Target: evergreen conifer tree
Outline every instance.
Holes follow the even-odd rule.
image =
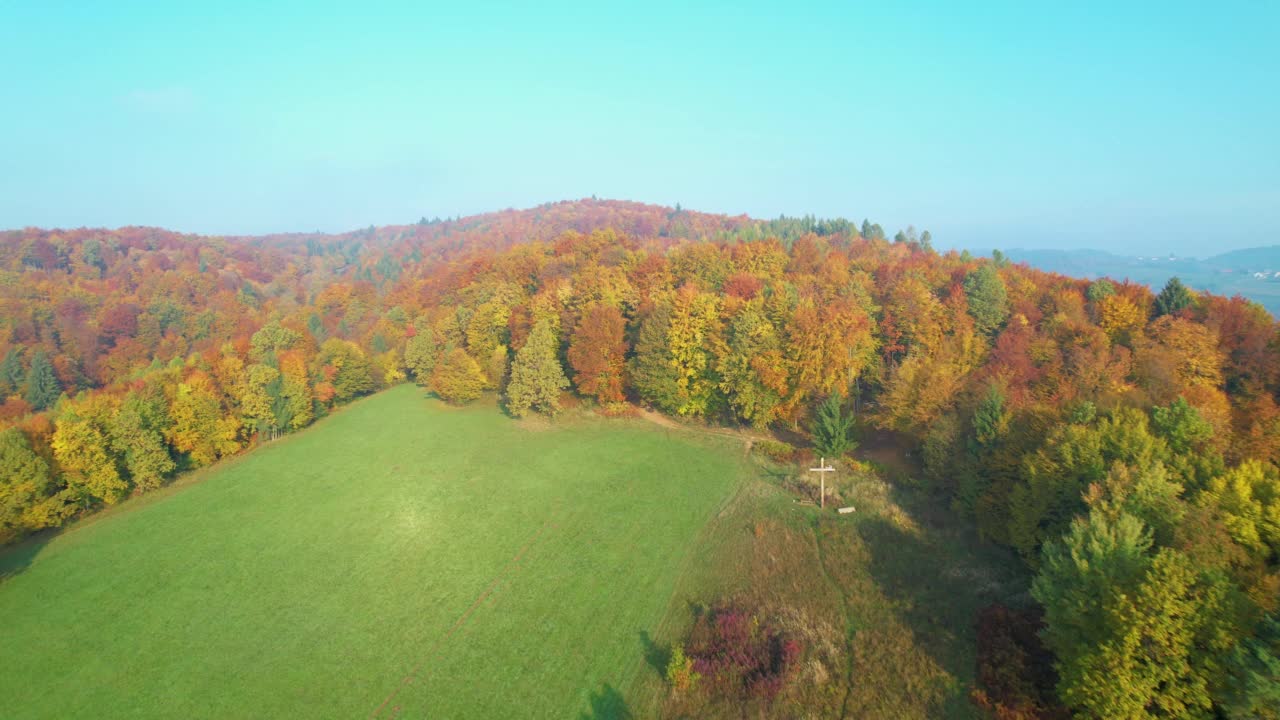
[[[62,390],[55,375],[52,365],[43,351],[39,351],[34,356],[27,376],[25,396],[26,401],[36,410],[44,410],[52,406],[57,400]]]

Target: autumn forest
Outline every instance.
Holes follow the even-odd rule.
[[[626,202],[589,200],[344,233],[205,238],[149,228],[6,231],[0,243],[0,542],[17,543],[169,483],[177,476],[298,431],[359,397],[412,381],[454,405],[492,396],[514,417],[555,415],[567,403],[611,416],[646,407],[683,421],[770,434],[795,446],[848,451],[856,438],[890,438],[918,472],[917,489],[945,502],[951,517],[1016,556],[1031,579],[1023,604],[988,608],[980,618],[974,705],[995,717],[1279,717],[1280,671],[1280,326],[1261,305],[1194,291],[1173,279],[1159,291],[1121,279],[1085,281],[1039,271],[1004,259],[933,250],[928,232],[885,230],[871,222],[784,217],[770,222]],[[844,422],[854,432],[833,440],[829,428]]]

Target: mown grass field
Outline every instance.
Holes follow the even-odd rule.
[[[214,469],[199,480],[92,519],[40,546],[20,547],[0,559],[0,619],[0,718],[297,718],[622,717],[631,712],[623,695],[647,674],[646,642],[661,626],[704,528],[751,471],[738,444],[669,430],[638,421],[515,422],[490,407],[448,409],[411,386],[401,386],[360,402],[308,430]]]

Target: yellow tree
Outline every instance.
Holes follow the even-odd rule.
[[[280,414],[288,418],[287,427],[291,429],[298,429],[310,424],[313,418],[313,394],[310,382],[307,359],[304,353],[299,350],[290,350],[279,354],[279,368],[282,380],[279,403],[283,404],[283,410]]]
[[[979,366],[986,348],[974,331],[972,320],[958,308],[953,308],[952,331],[944,336],[939,336],[938,345],[932,350],[926,345],[917,345],[891,375],[881,396],[878,423],[884,427],[923,436],[924,431],[950,408],[964,386],[967,375]]]
[[[785,412],[795,420],[803,406],[810,401],[824,398],[836,391],[844,394],[874,359],[877,348],[874,320],[863,306],[849,298],[833,298],[820,303],[811,298],[804,298],[800,302],[788,324],[785,354],[791,391],[785,402]]]
[[[1130,334],[1141,327],[1145,319],[1143,311],[1131,300],[1125,296],[1117,294],[1104,296],[1097,304],[1099,326],[1115,341],[1120,342],[1127,341]]]
[[[704,415],[708,409],[717,387],[712,374],[715,358],[722,353],[721,323],[719,316],[720,299],[717,295],[699,291],[692,285],[686,285],[676,293],[673,301],[668,339],[672,365],[676,372],[677,399],[676,412],[681,415]]]
[[[463,404],[473,401],[481,396],[486,386],[486,378],[478,363],[466,352],[460,348],[454,348],[443,356],[440,362],[436,363],[429,385],[430,389],[447,402],[454,404]]]
[[[1224,448],[1231,441],[1230,403],[1223,391],[1225,358],[1219,346],[1217,333],[1204,325],[1175,315],[1164,315],[1150,325],[1147,335],[1135,342],[1135,373],[1137,380],[1155,404],[1169,404],[1182,395],[1215,427],[1217,444]]]
[[[100,500],[109,505],[116,503],[128,492],[129,486],[120,471],[120,459],[112,450],[108,424],[118,407],[111,397],[104,395],[93,395],[84,401],[67,403],[56,422],[52,443],[55,459],[63,471],[68,487],[73,489],[83,498]]]
[[[248,367],[240,402],[245,424],[251,433],[267,431],[276,427],[271,385],[279,379],[280,374],[277,369],[263,364],[255,364]]]
[[[763,311],[758,299],[746,305],[730,322],[726,353],[719,359],[717,368],[720,379],[720,387],[737,416],[760,428],[766,425],[777,416],[780,401],[787,388],[787,374],[778,333]]]
[[[187,454],[195,464],[201,466],[210,464],[220,457],[235,453],[240,447],[238,440],[240,424],[236,417],[223,415],[222,408],[212,383],[204,373],[196,371],[184,382],[177,385],[170,409],[173,424],[167,434],[169,441],[176,450]]]

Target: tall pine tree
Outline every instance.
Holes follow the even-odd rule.
[[[1176,277],[1171,277],[1157,296],[1154,303],[1154,313],[1156,317],[1175,314],[1191,305],[1194,300],[1192,292]]]
[[[26,401],[36,410],[44,410],[52,406],[57,400],[62,390],[55,375],[52,365],[43,351],[38,351],[33,357],[27,377],[25,396]]]
[[[975,328],[983,334],[992,335],[1002,327],[1009,313],[1008,308],[1007,290],[995,267],[991,264],[984,264],[964,277],[963,287],[968,303],[969,314],[974,318]]]
[[[26,374],[21,361],[21,352],[19,348],[15,347],[9,350],[0,364],[0,397],[7,397],[17,393],[23,388]]]
[[[853,437],[853,427],[855,420],[853,413],[845,413],[843,407],[843,395],[837,392],[830,395],[821,405],[812,429],[814,446],[824,457],[838,458],[855,449],[857,444]]]

